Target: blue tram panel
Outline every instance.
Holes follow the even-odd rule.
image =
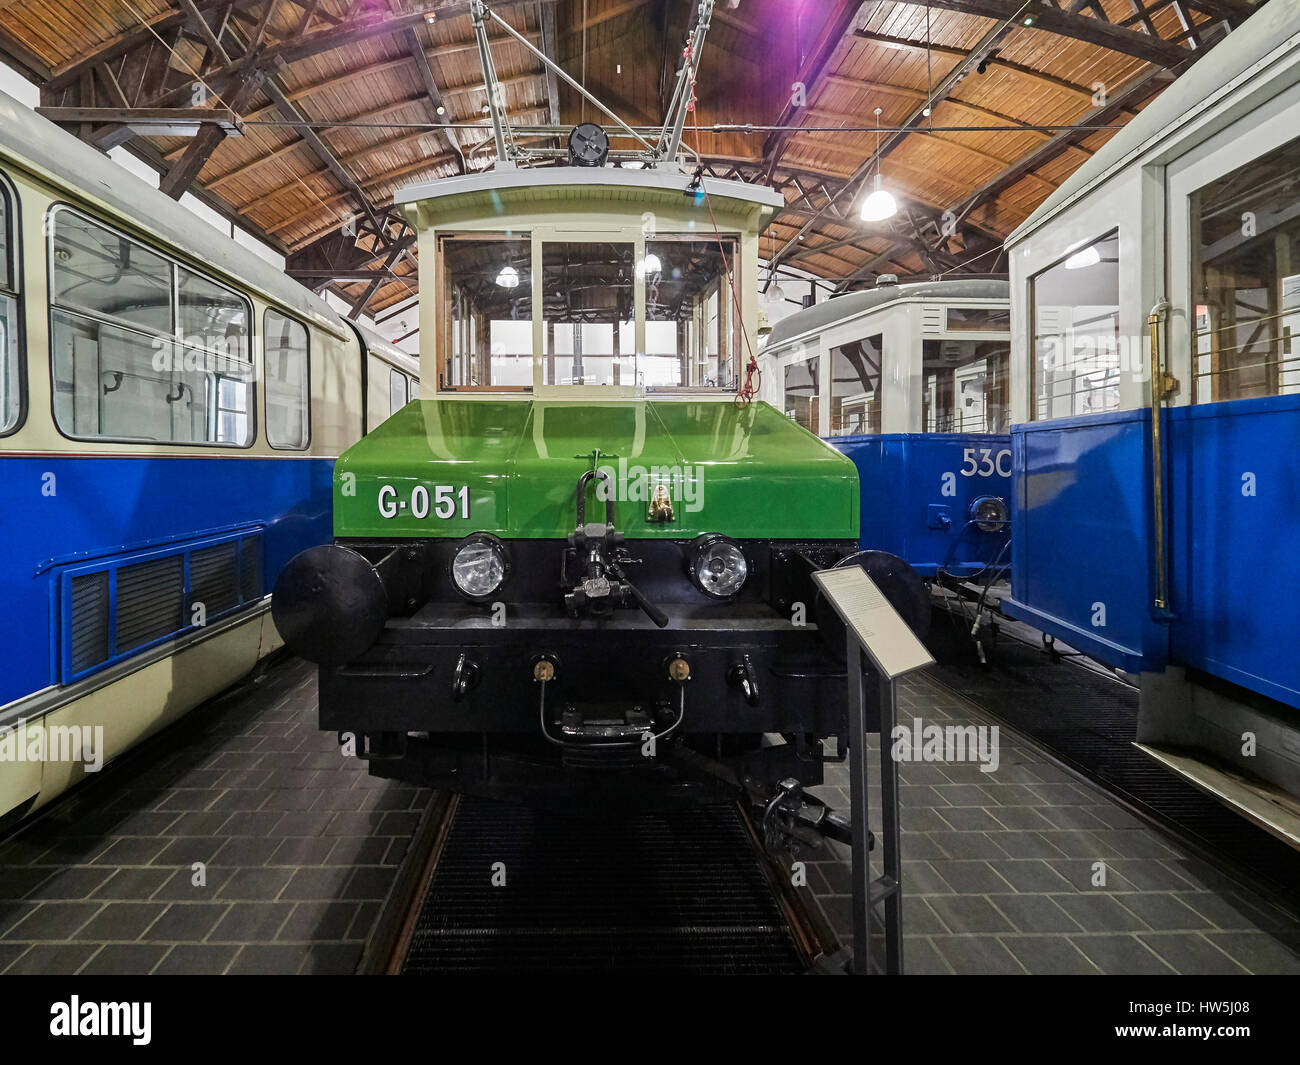
[[[6,667],[0,674],[0,705],[94,672],[191,626],[193,602],[208,596],[230,608],[206,611],[207,622],[262,595],[287,561],[299,550],[330,539],[332,460],[303,458],[181,457],[102,458],[46,456],[5,458],[5,480],[10,489],[8,518],[0,529],[0,592],[10,617],[24,619],[9,628]],[[126,568],[175,556],[186,587],[179,623],[164,632],[163,619],[148,619],[147,627],[157,638],[127,646],[123,636],[130,622],[141,632],[141,619],[128,619],[115,608]],[[194,553],[228,544],[233,558],[254,569],[241,586],[231,587],[232,575],[212,572],[204,591]],[[94,616],[79,617],[75,632],[69,608],[74,580],[102,574],[103,594],[94,600]],[[84,648],[92,638],[103,650],[93,654]]]
[[[1002,610],[1114,667],[1132,672],[1160,668],[1165,660],[1163,627],[1148,612],[1155,594],[1151,579],[1151,507],[1147,476],[1151,446],[1149,411],[1137,410],[1012,426],[1013,479],[1011,500],[1012,536],[1016,546],[1012,566],[1012,597],[1002,599]]]
[[[996,562],[1006,543],[1006,527],[983,529],[970,518],[974,501],[989,495],[1005,500],[1010,492],[1011,444],[1009,435],[914,433],[833,437],[827,441],[851,459],[859,471],[862,548],[888,551],[907,561],[923,578],[932,578],[941,570],[956,576],[971,576]]]
[[[1287,395],[1174,408],[1168,411],[1171,585],[1170,658],[1293,706],[1300,705],[1300,602],[1294,594],[1300,527],[1300,396]]]

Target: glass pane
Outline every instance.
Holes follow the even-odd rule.
[[[0,296],[0,355],[3,359],[3,367],[0,373],[0,432],[7,432],[17,425],[21,412],[21,385],[18,340],[18,302],[13,296]]]
[[[445,383],[455,387],[531,385],[533,357],[531,239],[525,234],[471,237],[447,236],[440,239],[446,312],[444,332],[441,338]]]
[[[248,445],[251,441],[252,371],[248,365],[222,360],[222,369],[190,356],[171,341],[58,311],[52,315],[52,353],[55,418],[60,429],[68,436],[133,441]]]
[[[946,327],[948,331],[969,331],[1010,332],[1010,308],[963,308],[949,307],[946,314]]]
[[[394,414],[405,406],[407,402],[406,379],[405,375],[395,370],[390,370],[390,415]]]
[[[543,381],[556,384],[629,385],[637,383],[633,321],[634,315],[634,244],[610,242],[550,242],[543,244]]]
[[[831,382],[831,435],[847,435],[879,433],[881,424],[880,385],[883,334],[876,335],[832,349]]]
[[[642,368],[647,386],[735,388],[739,327],[728,274],[736,262],[736,241],[730,238],[704,240],[661,238],[646,241],[646,257],[638,272],[644,277],[646,289],[646,364]]]
[[[804,360],[787,364],[784,368],[784,395],[783,408],[786,414],[800,425],[814,433],[819,432],[818,406],[820,357],[815,356]]]
[[[962,340],[924,340],[923,345],[924,376],[923,389],[923,431],[949,433],[1003,433],[1009,431],[1009,342]]]
[[[1197,191],[1191,198],[1192,238],[1192,293],[1195,306],[1195,402],[1207,402],[1300,392],[1300,305],[1300,140],[1292,141]]]
[[[1119,254],[1117,230],[1070,254],[1067,258],[1031,279],[1035,360],[1035,418],[1045,419],[1119,409]]]
[[[10,291],[15,289],[15,281],[10,252],[11,245],[10,236],[11,214],[9,207],[8,196],[0,190],[0,286]]]
[[[275,447],[302,449],[309,443],[309,360],[308,331],[302,323],[269,309],[264,315],[264,350],[266,369],[266,426],[268,442]]]
[[[182,337],[187,346],[223,355],[245,363],[249,357],[249,307],[245,299],[234,292],[178,266],[177,281]]]
[[[174,334],[172,303],[172,265],[137,242],[62,208],[54,212],[53,271],[54,302],[59,306],[99,317],[106,317],[169,336]]]

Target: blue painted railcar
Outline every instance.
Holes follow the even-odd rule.
[[[1293,813],[1300,786],[1300,608],[1292,577],[1300,540],[1300,350],[1294,337],[1300,327],[1300,9],[1292,3],[1262,8],[1112,139],[1008,239],[1013,305],[1012,430],[1014,564],[1006,612],[1139,679],[1142,700],[1136,737],[1158,758],[1293,842],[1300,843],[1300,820]]]
[[[899,285],[888,280],[873,290],[843,295],[787,316],[774,326],[762,353],[764,398],[850,457],[859,470],[862,548],[889,552],[904,560],[923,578],[979,574],[1007,559],[1007,501],[1010,489],[1009,386],[1009,299],[1005,281],[963,279]]]
[[[269,592],[285,560],[331,536],[331,487],[334,456],[407,399],[417,361],[335,314],[325,302],[163,195],[6,95],[0,94],[0,482],[6,519],[0,523],[0,590],[5,619],[0,675],[0,824],[43,805],[145,736],[248,673],[281,643],[269,613]]]

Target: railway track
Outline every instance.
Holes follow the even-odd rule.
[[[576,973],[798,974],[830,965],[838,946],[810,896],[790,885],[763,854],[759,839],[739,804],[698,807],[604,819],[581,819],[489,800],[438,794],[432,803],[362,966],[365,972],[410,975],[453,974]]]

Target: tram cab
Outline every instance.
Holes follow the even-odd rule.
[[[373,774],[471,793],[585,805],[597,791],[608,801],[687,798],[747,779],[819,781],[818,739],[844,728],[843,634],[801,621],[818,600],[811,573],[854,556],[858,542],[858,478],[853,464],[756,397],[757,237],[782,200],[772,189],[692,175],[674,164],[637,171],[608,166],[507,169],[413,187],[397,197],[419,234],[423,394],[339,458],[335,471],[334,544],[300,554],[282,574],[273,598],[276,621],[289,646],[320,664],[320,725],[358,737]]]
[[[1006,560],[1010,477],[1009,386],[1010,315],[1006,282],[991,280],[943,280],[899,285],[891,275],[883,275],[876,289],[836,297],[795,313],[775,323],[762,357],[764,398],[853,460],[861,485],[861,547],[898,555],[923,578],[970,576]]]

